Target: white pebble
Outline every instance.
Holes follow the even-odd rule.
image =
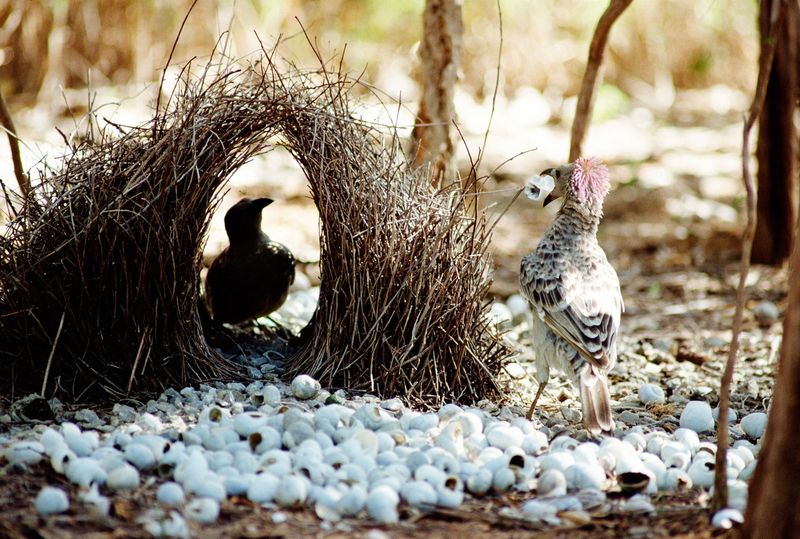
[[[728,529],[741,524],[744,522],[744,518],[742,514],[738,509],[726,508],[718,511],[713,515],[711,523],[714,528],[724,529]]]
[[[396,491],[387,486],[380,486],[371,490],[367,498],[366,505],[368,516],[374,521],[387,524],[393,523],[397,523],[399,519],[398,509],[399,497]]]
[[[753,439],[758,439],[762,437],[766,429],[767,423],[767,414],[763,412],[756,412],[744,416],[741,421],[741,427],[747,436]]]
[[[638,392],[639,401],[646,405],[657,404],[663,404],[665,401],[665,395],[663,389],[655,384],[647,383],[640,386]]]
[[[157,488],[156,497],[159,502],[167,505],[176,506],[182,504],[185,499],[183,488],[178,483],[172,482],[165,482]]]
[[[689,401],[686,405],[680,417],[680,427],[687,428],[699,433],[710,432],[714,431],[714,421],[710,405],[704,401]]]
[[[292,380],[291,385],[292,394],[296,398],[302,400],[308,400],[313,398],[317,395],[321,388],[320,382],[307,375],[299,375]]]
[[[62,489],[46,486],[37,494],[35,501],[35,506],[37,513],[44,516],[64,512],[69,509],[69,500],[67,495]]]
[[[140,479],[137,469],[126,463],[110,471],[107,476],[106,485],[113,490],[129,490],[138,486]]]
[[[208,498],[195,498],[186,505],[184,510],[187,518],[200,523],[207,524],[215,522],[219,515],[219,503],[215,500]]]

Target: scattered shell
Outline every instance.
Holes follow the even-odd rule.
[[[129,490],[138,486],[140,479],[138,470],[129,464],[124,464],[112,470],[107,474],[106,485],[113,490]]]
[[[12,444],[3,454],[10,464],[21,465],[34,465],[39,463],[45,457],[45,448],[42,443],[33,441],[23,441]]]
[[[680,417],[680,426],[694,431],[700,433],[714,431],[714,421],[710,405],[704,401],[689,401],[686,405]]]
[[[619,474],[617,477],[617,481],[622,493],[628,495],[642,492],[646,490],[650,481],[650,477],[645,473],[632,471]]]
[[[37,494],[35,501],[35,506],[37,513],[43,516],[64,512],[69,509],[69,500],[67,495],[62,489],[46,486]]]
[[[567,481],[564,473],[557,469],[551,469],[542,473],[542,474],[537,483],[537,493],[541,496],[557,496],[566,494],[567,485]]]
[[[377,522],[390,524],[399,522],[398,506],[399,502],[399,497],[396,491],[387,486],[378,486],[370,491],[366,501],[366,506],[369,517]]]
[[[191,520],[205,524],[209,524],[214,522],[218,519],[220,509],[219,504],[216,500],[200,497],[202,498],[196,498],[186,504],[184,510],[187,517]]]
[[[552,504],[542,501],[534,499],[525,502],[522,506],[522,511],[527,518],[546,522],[550,524],[557,524],[561,521],[556,517],[557,508]]]
[[[743,515],[739,510],[731,508],[726,508],[718,511],[713,515],[711,523],[713,527],[721,529],[729,529],[743,523],[744,519]]]
[[[292,380],[291,384],[291,388],[293,396],[301,400],[308,400],[313,398],[317,395],[321,388],[320,382],[307,375],[299,375]]]
[[[167,505],[176,506],[182,504],[185,499],[183,488],[178,483],[172,482],[166,482],[159,486],[156,493],[156,498],[159,502]]]
[[[762,437],[766,429],[767,423],[767,414],[763,412],[754,412],[756,413],[751,413],[743,417],[741,421],[741,427],[745,434],[752,439],[758,439]]]
[[[410,505],[419,509],[428,509],[436,505],[438,496],[435,488],[425,481],[416,480],[403,484],[400,492],[401,497]]]
[[[666,401],[664,392],[662,388],[655,384],[647,383],[640,386],[638,390],[638,397],[641,402],[646,405],[657,404],[662,404]]]
[[[764,327],[769,327],[780,318],[780,310],[773,302],[767,301],[760,301],[753,309],[753,314],[758,324]]]

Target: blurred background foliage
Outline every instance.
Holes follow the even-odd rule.
[[[32,104],[38,97],[53,99],[61,89],[122,85],[157,80],[191,0],[0,0],[0,78],[3,90],[12,102]],[[287,40],[282,53],[299,65],[315,65],[309,47],[305,45],[298,19],[323,49],[333,53],[347,48],[345,68],[356,73],[366,69],[366,79],[380,88],[407,101],[416,99],[415,66],[424,0],[198,0],[173,56],[176,63],[195,56],[207,57],[221,33],[230,27],[234,54],[245,55],[259,48],[259,37],[269,49],[278,35]],[[609,116],[626,107],[631,100],[658,111],[668,108],[676,90],[706,88],[719,85],[748,92],[754,83],[757,49],[757,3],[753,0],[642,0],[633,3],[614,29],[609,48],[605,84],[600,94],[598,114]],[[596,0],[501,0],[504,45],[500,75],[502,96],[510,97],[533,89],[546,98],[558,119],[562,100],[577,94],[593,27],[607,3]],[[500,35],[496,2],[485,0],[464,1],[465,34],[461,88],[480,102],[492,96]]]

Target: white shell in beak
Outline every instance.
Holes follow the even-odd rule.
[[[527,197],[531,200],[535,202],[538,207],[543,207],[545,199],[553,190],[555,185],[555,181],[553,177],[549,175],[542,175],[544,176],[535,175],[528,179],[525,184],[524,191]]]

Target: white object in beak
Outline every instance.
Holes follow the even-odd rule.
[[[545,199],[553,190],[555,186],[555,182],[553,177],[549,175],[534,175],[526,181],[524,188],[524,192],[529,199],[535,202],[538,207],[543,207]]]

